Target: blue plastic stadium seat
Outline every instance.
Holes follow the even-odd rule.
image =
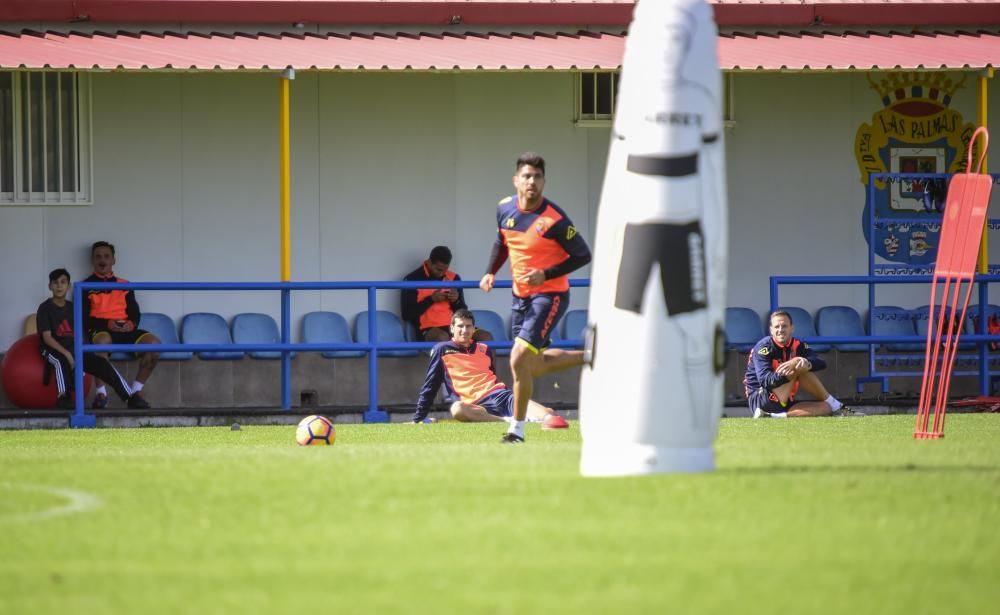
[[[494,311],[477,309],[471,311],[474,317],[477,328],[485,330],[492,335],[494,342],[505,342],[509,341],[509,337],[507,329],[501,316]],[[494,349],[495,354],[499,356],[506,356],[510,354],[510,349],[506,348],[496,348],[490,342],[486,342],[487,345]]]
[[[816,317],[816,326],[819,336],[837,336],[841,337],[850,336],[865,337],[866,335],[860,316],[856,310],[849,306],[837,305],[833,306],[826,306],[818,310]],[[868,350],[869,346],[865,344],[840,343],[833,345],[837,350],[843,352],[863,352]]]
[[[980,317],[980,308],[978,304],[973,304],[968,307],[966,318],[967,327],[965,331],[968,333],[979,333],[977,327]],[[996,316],[1000,317],[1000,306],[993,304],[986,304],[985,314],[987,321],[991,317]],[[983,333],[987,335],[988,331],[984,326]]]
[[[403,321],[404,335],[405,340],[411,342],[417,342],[422,341],[419,337],[417,329],[411,322],[407,321]]]
[[[740,352],[749,352],[757,342],[761,340],[765,334],[762,325],[761,316],[754,310],[744,307],[727,307],[725,314],[725,330],[727,341],[727,348],[736,350]]]
[[[182,319],[181,328],[181,341],[186,344],[228,344],[233,343],[229,328],[226,322],[219,314],[199,312],[188,314]],[[223,360],[240,359],[244,358],[244,353],[239,351],[199,351],[197,356],[204,360]]]
[[[163,344],[176,344],[180,343],[177,332],[176,326],[172,318],[165,314],[153,312],[142,313],[140,321],[139,328],[149,331],[158,337]],[[159,356],[160,360],[190,360],[194,354],[188,351],[174,351],[172,352],[161,352]]]
[[[926,339],[929,326],[931,305],[924,305],[913,310],[914,318],[914,322],[917,334]],[[967,317],[966,321],[960,325],[963,334],[970,333],[975,329],[971,319]],[[971,342],[959,343],[959,350],[971,350],[975,349],[975,344]],[[940,315],[940,311],[941,307],[939,304],[935,309],[934,315],[935,321]],[[945,314],[945,319],[950,319],[950,313],[946,307]],[[926,347],[926,342],[921,345],[921,349]]]
[[[816,337],[817,333],[814,324],[813,319],[809,312],[800,307],[789,306],[787,307],[779,307],[777,311],[783,311],[788,312],[792,319],[795,338]],[[817,352],[828,352],[832,347],[828,344],[815,343],[809,342],[810,347]],[[769,330],[770,323],[768,319],[770,314],[765,315],[764,323],[765,335]]]
[[[316,311],[308,313],[303,317],[302,329],[303,343],[309,343],[324,344],[353,343],[348,324],[345,318],[338,313],[326,311]],[[365,356],[366,352],[358,350],[338,350],[334,351],[324,351],[320,354],[325,358],[353,358]]]
[[[585,329],[588,321],[588,315],[587,310],[583,309],[569,310],[564,317],[563,321],[563,338],[567,340],[571,340],[583,342]]]
[[[261,313],[240,313],[233,318],[231,329],[234,342],[240,344],[280,343],[281,339],[280,332],[276,322],[270,315]],[[250,351],[249,355],[256,359],[281,359],[281,351]],[[293,358],[294,353],[290,353]]]
[[[401,320],[396,314],[383,310],[376,310],[375,322],[377,338],[376,343],[401,343],[406,341]],[[368,311],[358,314],[355,320],[354,329],[355,340],[359,342],[368,342]],[[417,356],[417,350],[386,350],[378,352],[379,356],[392,357],[408,357]]]
[[[871,335],[876,336],[894,336],[917,335],[913,319],[914,315],[912,311],[896,306],[873,306],[871,313]],[[890,352],[909,352],[920,351],[924,349],[924,343],[912,342],[914,343],[893,343],[880,345],[881,349]]]

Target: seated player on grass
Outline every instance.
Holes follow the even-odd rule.
[[[806,343],[793,337],[794,327],[789,313],[780,310],[772,313],[769,320],[770,335],[760,340],[750,353],[744,383],[750,410],[754,418],[781,418],[837,415],[842,416],[864,416],[844,405],[829,393],[814,373],[825,368],[826,364]],[[800,385],[819,401],[796,401],[795,396]]]
[[[499,381],[495,372],[493,352],[484,344],[473,339],[476,328],[473,314],[465,309],[455,312],[450,323],[451,340],[439,343],[433,348],[427,374],[419,395],[416,411],[412,420],[416,423],[423,422],[427,417],[430,406],[443,382],[449,394],[460,399],[451,405],[450,412],[457,421],[474,422],[504,421],[513,415],[513,392]],[[528,418],[541,422],[542,429],[556,429],[568,427],[568,423],[551,409],[533,401],[529,401]]]

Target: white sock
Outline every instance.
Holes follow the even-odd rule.
[[[137,393],[141,391],[143,388],[143,383],[138,381],[134,381],[132,385],[131,389],[133,393]]]
[[[95,393],[98,395],[102,395],[107,396],[107,392],[106,387],[105,385],[98,386]]]
[[[840,410],[843,406],[842,402],[838,400],[831,395],[827,395],[829,396],[824,400],[831,408],[833,412]]]
[[[508,433],[512,433],[520,437],[524,438],[524,427],[525,421],[518,421],[512,417],[509,423]]]
[[[778,413],[771,413],[772,418],[788,418],[788,416],[787,412],[780,412]]]

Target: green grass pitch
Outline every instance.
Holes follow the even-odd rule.
[[[501,425],[341,425],[333,447],[298,447],[291,427],[130,429],[0,432],[0,613],[287,613],[298,612],[401,613],[873,613],[989,613],[1000,603],[1000,415],[950,415],[944,441],[913,441],[913,416],[763,421],[723,419],[717,444],[718,471],[702,475],[665,475],[616,479],[584,479],[578,475],[580,428],[548,433],[530,425],[525,446],[500,446]]]

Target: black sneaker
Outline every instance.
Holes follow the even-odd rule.
[[[150,404],[142,396],[137,393],[130,395],[127,401],[127,407],[130,409],[150,409]]]
[[[67,395],[58,397],[56,404],[57,408],[61,409],[70,410],[75,410],[75,402]]]
[[[833,416],[844,417],[863,417],[866,415],[862,412],[856,411],[849,407],[844,404],[837,412],[833,412]]]
[[[103,409],[107,407],[108,403],[108,399],[107,395],[103,394],[97,394],[94,398],[91,408],[94,409]]]
[[[500,442],[506,444],[520,444],[525,442],[523,437],[511,432],[507,432],[509,433],[505,433]]]

